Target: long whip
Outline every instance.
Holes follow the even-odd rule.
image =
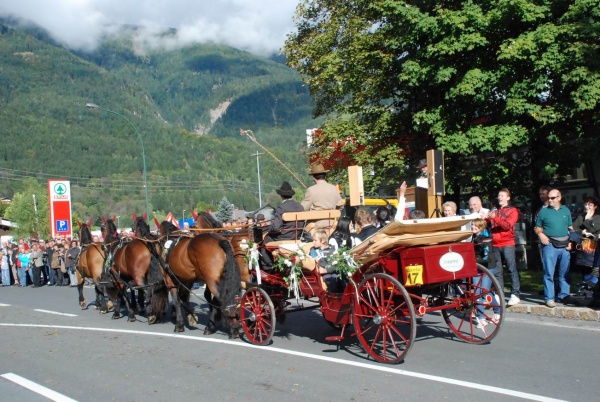
[[[246,136],[263,150],[267,153],[283,166],[306,190],[307,185],[302,182],[298,176],[289,169],[285,163],[284,163],[265,147],[257,141],[252,131],[250,130],[246,130],[240,129],[240,135]]]

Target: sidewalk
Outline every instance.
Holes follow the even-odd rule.
[[[591,308],[572,305],[563,305],[557,301],[557,307],[551,308],[545,306],[543,296],[536,293],[521,292],[521,302],[514,306],[505,308],[508,313],[514,313],[529,314],[539,316],[543,316],[554,317],[577,320],[594,321],[600,321],[600,309],[597,307]]]

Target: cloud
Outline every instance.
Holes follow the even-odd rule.
[[[138,39],[147,45],[154,47],[162,46],[172,48],[198,43],[210,42],[224,44],[260,55],[269,55],[281,49],[287,34],[293,31],[292,17],[299,0],[142,0],[3,0],[0,4],[0,15],[16,17],[33,22],[50,32],[54,39],[73,49],[91,50],[97,45],[103,36],[115,33],[125,24],[140,27]],[[157,35],[169,28],[176,28],[178,32],[165,38]]]

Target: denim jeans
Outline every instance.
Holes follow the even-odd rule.
[[[492,286],[492,280],[486,274],[481,280],[479,284],[480,276],[474,277],[472,282],[477,285],[480,284],[482,289],[490,290]],[[480,305],[477,306],[477,318],[484,318],[484,310],[485,308],[483,304],[485,300],[479,300]],[[495,314],[500,314],[500,306],[495,299],[488,305],[492,307]],[[492,267],[489,271],[496,277],[497,269]],[[478,289],[477,294],[483,293],[481,289]],[[502,294],[497,296],[502,297]],[[496,294],[493,292],[492,296]]]
[[[516,261],[515,246],[505,246],[503,247],[493,247],[492,250],[494,257],[496,271],[495,276],[499,281],[502,291],[504,288],[504,277],[502,261],[502,257],[504,258],[510,275],[511,283],[511,294],[520,297],[520,277],[517,268]]]
[[[8,268],[1,270],[2,278],[2,285],[6,286],[10,286],[10,269]]]
[[[570,252],[565,248],[556,248],[551,244],[544,246],[542,251],[543,255],[544,279],[544,301],[555,300],[554,277],[555,270],[558,264],[558,270],[559,290],[558,299],[561,299],[570,295],[570,286],[566,279],[569,273],[570,261]]]
[[[19,279],[20,286],[21,286],[25,287],[27,284],[27,273],[24,266],[20,268],[17,268],[18,275]]]

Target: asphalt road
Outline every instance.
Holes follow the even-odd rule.
[[[599,357],[600,323],[508,314],[498,336],[488,345],[470,345],[454,338],[439,315],[426,315],[419,325],[416,342],[402,365],[384,365],[370,360],[355,339],[344,341],[339,345],[327,343],[325,337],[337,334],[324,321],[317,310],[289,314],[285,324],[277,326],[272,346],[258,347],[241,340],[229,341],[223,329],[210,337],[202,334],[207,318],[205,306],[197,299],[200,324],[182,334],[173,334],[173,324],[169,321],[153,325],[140,321],[129,323],[126,319],[114,320],[91,309],[79,309],[75,288],[0,288],[0,401],[177,401],[205,399],[220,401],[387,401],[542,400],[588,401],[597,399]],[[85,288],[86,298],[93,299],[93,289]]]

